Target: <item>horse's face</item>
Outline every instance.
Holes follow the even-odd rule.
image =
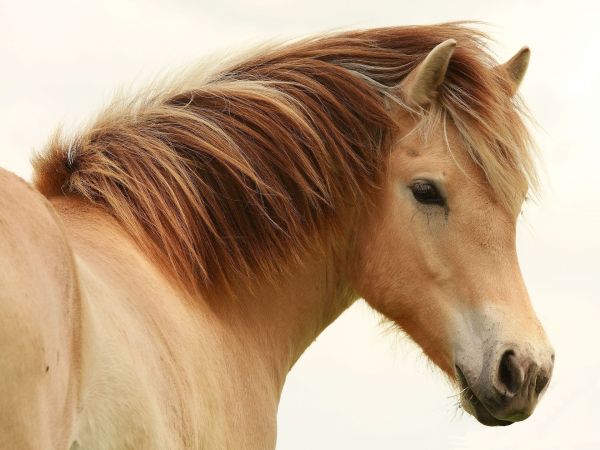
[[[359,227],[353,280],[358,292],[374,307],[396,323],[418,343],[427,355],[463,389],[462,406],[486,425],[505,425],[529,417],[548,383],[553,365],[553,351],[532,308],[520,272],[515,245],[517,212],[511,213],[496,200],[482,172],[471,160],[453,125],[448,124],[446,134],[441,127],[425,142],[415,133],[405,136],[397,143],[391,156],[385,182],[373,210]],[[411,130],[416,124],[406,115],[399,118],[401,130]],[[453,151],[450,155],[445,139]]]

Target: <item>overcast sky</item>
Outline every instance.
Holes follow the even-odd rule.
[[[70,128],[89,118],[117,91],[210,54],[251,46],[264,41],[341,28],[428,23],[461,19],[480,20],[493,24],[485,28],[497,41],[493,48],[505,60],[526,43],[532,50],[530,69],[521,90],[538,124],[533,128],[544,162],[542,197],[527,206],[519,227],[519,252],[523,271],[535,306],[557,351],[555,374],[549,389],[535,414],[525,422],[501,429],[486,428],[456,409],[454,394],[442,377],[404,337],[389,333],[362,302],[349,310],[319,338],[290,373],[280,408],[278,450],[332,449],[600,449],[599,405],[600,401],[600,310],[598,289],[600,241],[600,150],[598,146],[598,107],[600,103],[599,14],[593,1],[449,1],[307,0],[219,1],[165,0],[55,1],[0,0],[0,165],[29,179],[31,151],[41,148],[52,131],[61,123]]]

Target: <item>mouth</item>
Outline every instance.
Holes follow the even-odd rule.
[[[456,377],[461,390],[461,404],[465,410],[477,419],[481,424],[488,426],[505,426],[510,425],[515,422],[507,420],[498,419],[488,410],[468,384],[467,380],[460,367],[455,366],[457,376]]]

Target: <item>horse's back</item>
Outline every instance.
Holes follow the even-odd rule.
[[[143,448],[147,449],[182,448],[220,448],[213,440],[219,429],[219,389],[213,374],[219,372],[216,338],[219,333],[207,310],[202,310],[169,282],[158,268],[144,256],[118,226],[100,210],[79,201],[64,199],[53,202],[63,220],[75,256],[81,287],[81,336],[83,349],[79,409],[76,439],[81,448]]]
[[[78,384],[77,377],[79,353],[77,324],[79,316],[76,283],[73,262],[60,226],[52,209],[44,198],[22,180],[6,171],[0,169],[0,223],[1,227],[0,250],[0,355],[0,448],[30,449],[51,448],[64,448],[70,440],[70,434],[75,418],[75,407]]]

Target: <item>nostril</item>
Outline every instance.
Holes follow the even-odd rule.
[[[536,377],[535,387],[535,391],[538,396],[544,389],[548,383],[549,382],[549,378],[547,375],[541,374]]]
[[[505,395],[515,395],[521,389],[524,379],[524,372],[519,364],[514,351],[508,350],[503,355],[500,362],[499,371],[499,379],[506,389]]]

